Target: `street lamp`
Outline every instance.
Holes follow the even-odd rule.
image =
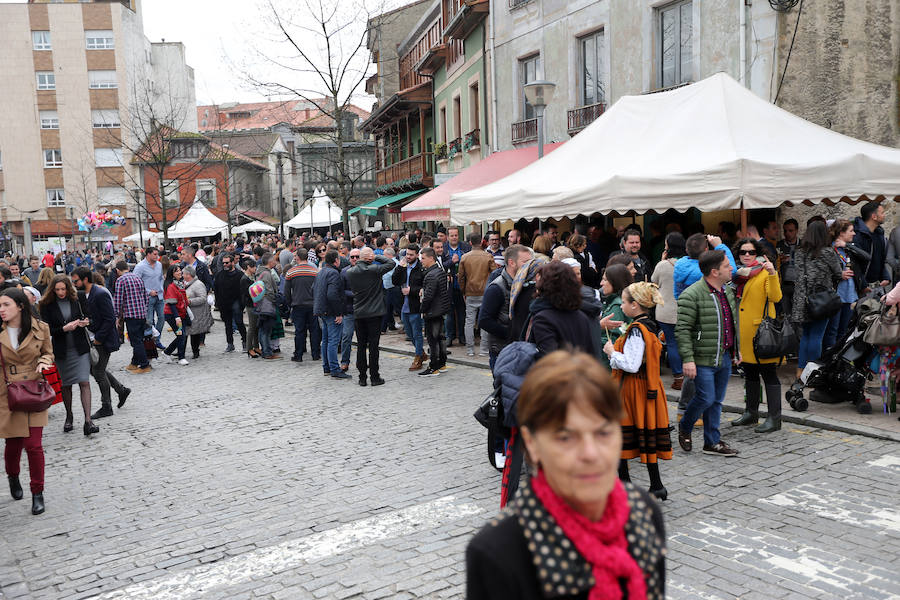
[[[544,109],[552,100],[556,85],[551,82],[543,80],[537,80],[529,83],[525,84],[524,89],[527,102],[534,107],[537,120],[538,150],[538,158],[543,158],[544,131],[543,122]]]
[[[285,233],[284,226],[284,210],[283,187],[283,152],[279,151],[276,153],[278,174],[277,172],[278,197],[279,203],[280,227],[279,232],[282,237]]]

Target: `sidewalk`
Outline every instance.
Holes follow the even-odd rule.
[[[782,397],[783,422],[837,431],[900,442],[900,413],[884,414],[881,394],[866,393],[874,409],[871,415],[860,415],[851,403],[829,404],[810,402],[808,410],[804,412],[793,411]],[[723,407],[725,412],[740,413],[744,410],[743,378],[731,377]],[[382,334],[381,350],[413,356],[413,347],[404,337],[401,331]],[[447,362],[478,368],[489,369],[488,358],[478,356],[468,357],[464,346],[452,346]],[[793,366],[784,365],[778,372],[785,392],[793,381]],[[670,389],[672,377],[666,368],[662,375],[667,391],[668,401],[678,404],[679,392]],[[764,404],[761,408],[761,419],[765,414]],[[878,386],[874,380],[870,385]],[[804,395],[809,400],[809,393]]]

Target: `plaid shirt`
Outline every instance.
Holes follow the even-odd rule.
[[[115,289],[114,306],[116,315],[125,319],[146,319],[148,300],[148,295],[142,279],[130,271],[118,277],[115,283]]]

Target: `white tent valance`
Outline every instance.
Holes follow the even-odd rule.
[[[144,243],[155,244],[164,236],[161,232],[151,232],[143,229],[140,233],[131,234],[122,238],[122,241],[128,243],[140,243],[142,238]]]
[[[756,96],[723,72],[691,85],[655,94],[623,97],[598,119],[553,153],[499,181],[451,196],[451,220],[454,224],[522,218],[556,218],[603,213],[700,209],[706,211],[745,208],[774,208],[784,203],[856,200],[863,196],[900,197],[900,151],[848,137],[802,119]]]
[[[227,223],[216,216],[205,207],[200,201],[195,199],[191,207],[183,217],[173,226],[168,229],[168,238],[188,238],[213,236],[227,231]]]
[[[241,234],[251,232],[272,232],[276,231],[276,228],[266,223],[256,220],[244,224],[233,228],[232,229],[232,234]]]

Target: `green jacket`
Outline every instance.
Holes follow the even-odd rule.
[[[714,294],[710,292],[705,279],[700,279],[682,292],[678,299],[678,313],[675,334],[683,362],[695,362],[698,366],[717,367],[722,366],[724,329],[722,321],[723,317],[720,305]],[[731,309],[734,326],[735,353],[739,343],[737,303],[731,286],[726,285],[724,289]]]

